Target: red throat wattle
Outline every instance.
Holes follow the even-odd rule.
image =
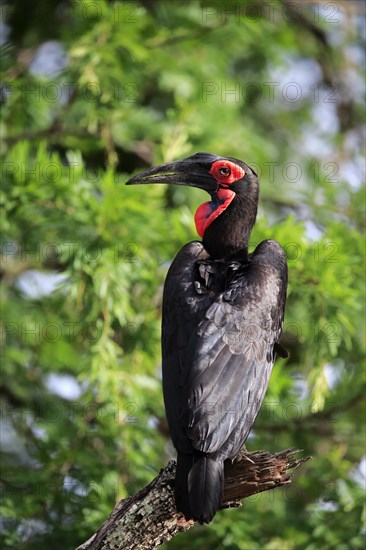
[[[212,201],[206,202],[199,206],[195,214],[194,218],[197,232],[201,238],[202,238],[207,228],[229,205],[235,197],[235,193],[229,189],[224,189],[220,188],[217,192],[218,201],[216,202]]]

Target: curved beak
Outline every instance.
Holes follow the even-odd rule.
[[[148,169],[134,176],[126,182],[126,185],[143,184],[168,184],[183,185],[195,187],[205,190],[210,194],[214,194],[218,188],[218,182],[210,175],[208,166],[188,158],[187,159],[170,163],[163,164],[159,166]]]

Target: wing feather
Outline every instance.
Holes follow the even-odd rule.
[[[235,456],[247,437],[262,403],[271,372],[282,327],[287,283],[287,270],[285,254],[279,244],[274,241],[264,241],[256,249],[249,262],[227,263],[210,261],[201,243],[193,242],[183,247],[170,268],[164,290],[163,317],[163,376],[164,396],[168,421],[173,442],[180,453],[197,450],[207,453],[215,453],[222,459]]]

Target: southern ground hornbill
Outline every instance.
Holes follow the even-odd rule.
[[[192,518],[202,523],[209,523],[220,506],[223,484],[223,462],[238,454],[248,436],[263,400],[276,354],[286,357],[286,352],[278,343],[282,328],[287,284],[287,266],[284,251],[275,240],[266,240],[260,243],[252,254],[248,253],[249,237],[256,218],[259,189],[257,176],[249,166],[237,159],[220,157],[210,153],[198,153],[184,160],[161,165],[140,173],[129,180],[128,184],[166,183],[193,186],[206,190],[212,198],[197,209],[195,216],[196,229],[203,242],[193,241],[183,247],[171,265],[165,283],[163,303],[162,347],[163,389],[167,419],[173,443],[178,452],[175,486],[176,507],[188,518]]]

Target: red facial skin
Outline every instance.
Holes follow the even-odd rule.
[[[217,193],[218,202],[209,201],[200,205],[195,214],[195,223],[197,232],[200,236],[202,238],[207,228],[229,205],[235,197],[235,192],[229,189],[230,185],[231,184],[245,176],[245,171],[239,165],[227,160],[222,160],[214,162],[209,173],[220,183]]]
[[[197,232],[200,236],[202,238],[206,229],[229,205],[235,197],[235,193],[228,189],[220,189],[216,192],[219,200],[219,204],[217,207],[212,201],[206,202],[199,206],[195,214],[194,218]]]
[[[243,178],[245,176],[245,172],[243,168],[232,162],[228,160],[222,160],[214,162],[211,168],[210,173],[221,185],[228,186],[238,180]],[[227,174],[223,173],[227,170]]]

